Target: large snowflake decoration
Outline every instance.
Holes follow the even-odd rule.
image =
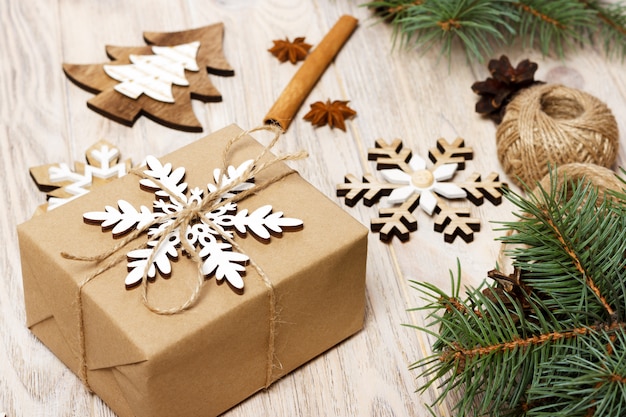
[[[106,141],[101,140],[88,148],[85,154],[87,163],[76,162],[73,168],[64,163],[44,165],[30,168],[30,175],[36,183],[39,189],[47,193],[48,202],[38,208],[37,214],[52,210],[87,193],[93,188],[112,180],[124,176],[131,168],[131,160],[121,161],[119,149]]]
[[[435,231],[442,232],[446,242],[453,242],[458,235],[467,242],[473,241],[473,233],[480,230],[480,221],[470,216],[469,208],[453,206],[447,203],[448,200],[466,199],[476,205],[481,205],[485,198],[495,205],[501,204],[502,190],[507,184],[500,182],[497,173],[491,173],[483,180],[479,174],[475,172],[463,183],[449,182],[455,177],[456,172],[465,168],[465,161],[473,158],[473,150],[465,146],[463,139],[458,138],[451,144],[443,139],[437,140],[437,146],[429,150],[429,158],[433,164],[429,169],[425,159],[412,154],[411,150],[404,149],[400,139],[396,139],[390,144],[381,139],[376,141],[376,147],[368,150],[368,159],[376,162],[376,167],[385,181],[379,181],[373,174],[365,174],[361,182],[352,174],[346,175],[344,184],[337,185],[337,195],[345,197],[346,205],[353,206],[362,198],[366,206],[371,206],[385,196],[392,206],[379,209],[379,216],[371,221],[371,231],[379,232],[381,241],[390,241],[395,235],[402,241],[408,240],[410,232],[417,230],[417,221],[413,213],[418,207],[430,215],[435,214],[434,227]]]
[[[245,272],[245,265],[249,259],[247,255],[235,251],[225,237],[234,238],[233,229],[242,235],[249,231],[261,239],[269,241],[272,233],[281,234],[284,228],[299,227],[304,223],[299,219],[283,217],[283,212],[272,212],[272,206],[265,205],[250,213],[246,209],[238,211],[236,202],[230,201],[215,209],[200,210],[210,222],[205,222],[201,216],[189,224],[184,231],[177,227],[165,236],[155,237],[167,231],[185,207],[201,204],[204,191],[197,187],[188,191],[188,185],[184,181],[185,169],[181,167],[173,169],[170,163],[163,164],[150,155],[146,160],[148,169],[143,172],[149,177],[140,180],[141,188],[156,192],[152,211],[145,206],[141,206],[138,211],[130,202],[118,200],[118,207],[106,206],[104,211],[88,212],[83,215],[86,222],[100,224],[104,230],[110,229],[115,238],[135,230],[141,230],[149,225],[147,234],[154,239],[148,241],[146,247],[130,251],[127,255],[129,272],[125,280],[126,287],[131,288],[141,283],[146,269],[148,279],[155,280],[157,271],[166,278],[172,274],[171,261],[178,259],[182,239],[186,239],[190,247],[198,249],[198,255],[202,260],[202,273],[206,276],[213,274],[219,282],[225,279],[235,288],[242,289],[244,285],[242,276]],[[229,185],[235,184],[218,197],[220,202],[254,186],[252,179],[239,183],[240,178],[253,161],[249,160],[237,167],[229,166],[224,173],[219,169],[214,170],[214,184],[207,184],[208,193],[213,193]],[[153,259],[152,264],[148,266],[149,259]]]

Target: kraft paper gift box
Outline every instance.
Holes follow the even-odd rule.
[[[142,301],[142,288],[125,289],[124,280],[128,272],[125,258],[85,284],[80,283],[104,264],[66,259],[60,254],[97,255],[111,249],[119,240],[113,239],[111,233],[83,220],[83,213],[104,210],[106,205],[115,206],[119,200],[127,200],[138,210],[141,205],[151,208],[155,194],[140,188],[138,175],[131,174],[103,186],[78,199],[18,226],[28,328],[77,375],[86,367],[86,384],[121,417],[207,416],[220,414],[281,377],[332,347],[362,328],[364,318],[367,229],[294,172],[237,203],[237,210],[253,210],[268,204],[288,217],[303,220],[302,229],[286,231],[266,242],[251,235],[233,233],[233,238],[271,281],[271,291],[253,266],[246,265],[243,291],[236,291],[223,281],[207,276],[196,303],[191,308],[173,315],[161,315],[150,311]],[[160,162],[186,168],[185,183],[205,190],[213,180],[213,169],[222,166],[222,150],[229,139],[242,131],[237,126],[231,125],[162,158]],[[149,304],[163,308],[177,306],[189,298],[197,280],[197,265],[181,251],[168,280],[160,276],[148,284]],[[249,135],[234,144],[229,155],[229,164],[235,166],[258,155],[264,147]],[[258,185],[290,168],[281,162],[254,177]],[[148,239],[144,233],[131,246],[144,245]],[[272,290],[275,304],[270,309]]]

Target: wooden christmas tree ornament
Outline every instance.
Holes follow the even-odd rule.
[[[97,95],[87,102],[88,107],[104,116],[127,126],[132,126],[137,119],[142,114],[167,127],[192,132],[202,132],[202,127],[192,110],[191,98],[207,102],[217,102],[222,100],[222,96],[204,72],[222,76],[231,76],[235,73],[226,60],[222,51],[223,23],[218,23],[209,26],[181,32],[144,32],[144,38],[149,46],[131,47],[106,46],[106,53],[113,62],[109,64],[63,64],[64,71],[70,80],[80,87]]]

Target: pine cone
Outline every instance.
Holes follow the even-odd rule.
[[[513,68],[507,56],[502,55],[499,60],[492,59],[487,66],[492,76],[484,81],[475,82],[471,87],[474,92],[482,97],[476,104],[476,112],[487,116],[499,125],[504,115],[506,107],[516,94],[521,90],[536,84],[542,84],[543,82],[534,80],[534,75],[538,67],[537,64],[526,59],[518,63],[517,67]]]

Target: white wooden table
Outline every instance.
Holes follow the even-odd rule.
[[[315,87],[279,146],[284,151],[306,149],[311,157],[294,165],[303,176],[365,225],[377,214],[377,206],[347,208],[334,190],[348,172],[360,176],[375,169],[366,154],[376,139],[401,138],[414,153],[425,156],[440,136],[450,141],[461,136],[476,153],[465,172],[502,172],[495,153],[495,125],[474,113],[476,98],[469,86],[488,76],[485,64],[469,64],[460,50],[455,50],[449,64],[434,51],[425,54],[391,47],[391,27],[373,22],[370,12],[355,1],[317,0],[163,0],[139,1],[7,0],[0,3],[0,167],[3,208],[0,218],[0,236],[4,242],[0,259],[0,414],[10,417],[67,416],[114,416],[100,398],[88,394],[78,379],[26,329],[16,225],[28,219],[44,198],[29,177],[28,168],[46,163],[82,161],[85,149],[102,137],[120,147],[123,155],[138,163],[148,154],[163,155],[233,122],[246,129],[259,125],[272,104],[299,66],[281,64],[267,52],[273,40],[301,36],[315,45],[343,13],[359,18],[360,26]],[[471,211],[482,220],[482,229],[469,245],[459,238],[452,244],[445,243],[441,234],[433,231],[433,219],[417,209],[419,228],[407,242],[380,243],[377,233],[370,234],[367,280],[367,310],[364,330],[228,412],[227,416],[428,416],[425,406],[438,395],[434,390],[420,396],[414,392],[423,382],[407,366],[429,352],[429,339],[402,324],[423,324],[423,315],[406,311],[420,304],[418,293],[410,287],[409,280],[424,280],[449,288],[449,272],[460,260],[465,284],[478,284],[494,266],[499,247],[492,221],[513,219],[509,202],[496,207],[488,203]],[[104,45],[143,46],[142,31],[177,31],[219,22],[225,23],[224,52],[237,74],[233,77],[210,77],[225,98],[221,103],[194,102],[192,107],[204,127],[204,134],[186,133],[166,128],[143,117],[131,128],[117,124],[86,108],[86,101],[93,96],[70,83],[62,71],[62,63],[107,63]],[[527,57],[540,64],[537,78],[586,90],[606,102],[618,119],[622,146],[626,140],[626,82],[623,62],[608,60],[602,52],[588,47],[561,60],[512,47],[495,51],[494,58],[505,52],[514,63]],[[359,115],[347,123],[347,132],[315,127],[301,119],[313,101],[347,99]],[[447,404],[434,409],[438,415],[451,415]],[[624,166],[626,154],[621,148],[618,163]]]

